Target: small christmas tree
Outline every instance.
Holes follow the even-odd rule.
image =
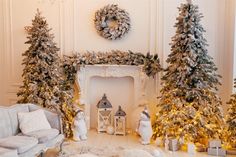
[[[235,93],[231,95],[231,98],[229,102],[228,103],[229,105],[228,112],[227,116],[226,121],[228,125],[228,138],[229,136],[228,140],[232,147],[236,148],[236,93]],[[236,78],[234,81],[234,88],[236,88]]]
[[[158,105],[159,111],[156,117],[156,121],[154,125],[154,137],[166,137],[183,138],[185,142],[198,142],[204,144],[206,144],[207,139],[212,138],[219,138],[221,131],[223,122],[223,117],[220,98],[216,95],[217,85],[220,85],[219,79],[220,77],[216,72],[217,69],[212,59],[208,54],[207,49],[207,43],[205,38],[203,37],[204,29],[200,23],[201,18],[203,17],[197,6],[188,1],[186,4],[181,4],[179,11],[180,12],[175,25],[177,29],[176,34],[172,39],[171,48],[171,52],[167,60],[168,66],[165,74],[162,78],[163,82],[163,86],[161,93],[160,101]]]
[[[27,32],[28,34],[26,44],[30,44],[28,50],[23,53],[24,58],[22,64],[25,65],[23,72],[23,86],[20,87],[18,94],[19,99],[18,103],[31,103],[39,105],[46,108],[53,109],[59,112],[63,119],[63,126],[65,135],[68,137],[72,136],[72,132],[71,125],[73,118],[73,109],[71,106],[72,94],[69,86],[68,85],[69,83],[63,78],[67,76],[65,76],[61,67],[60,58],[58,54],[59,48],[57,48],[56,44],[53,40],[54,38],[53,34],[50,34],[51,29],[48,28],[48,24],[44,17],[42,17],[38,9],[36,15],[32,22],[32,26],[26,27]]]

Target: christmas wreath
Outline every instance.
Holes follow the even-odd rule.
[[[125,34],[127,34],[130,29],[130,18],[128,12],[124,11],[126,10],[120,9],[117,5],[111,4],[113,5],[108,5],[102,8],[95,13],[95,21],[94,19],[95,26],[97,30],[98,34],[105,38],[110,40],[114,40],[122,38]]]

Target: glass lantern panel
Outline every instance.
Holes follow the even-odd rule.
[[[110,110],[102,110],[104,111],[99,111],[99,113],[103,116],[108,116],[112,113],[111,112]]]
[[[116,118],[116,131],[121,132],[123,131],[124,127],[124,123],[122,119],[118,118],[117,120]]]

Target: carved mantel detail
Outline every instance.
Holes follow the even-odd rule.
[[[80,88],[80,103],[81,103],[85,105],[85,113],[89,118],[90,116],[89,91],[89,85],[92,77],[120,77],[132,77],[134,81],[134,107],[138,107],[140,103],[145,101],[146,91],[146,85],[148,78],[144,72],[142,70],[142,66],[119,65],[118,65],[87,65],[85,66],[80,68],[80,69],[77,73],[77,83],[79,84]],[[90,128],[90,121],[88,118],[87,125],[88,123],[88,128]]]

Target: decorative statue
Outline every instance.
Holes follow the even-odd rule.
[[[138,128],[138,132],[141,137],[141,142],[144,146],[145,145],[149,144],[153,133],[152,127],[150,119],[150,116],[148,112],[146,106],[144,110],[144,112],[143,110],[140,114],[140,119]]]
[[[82,110],[78,110],[76,113],[76,115],[74,121],[73,139],[76,141],[85,140],[87,140],[87,127],[86,125],[84,112]]]

